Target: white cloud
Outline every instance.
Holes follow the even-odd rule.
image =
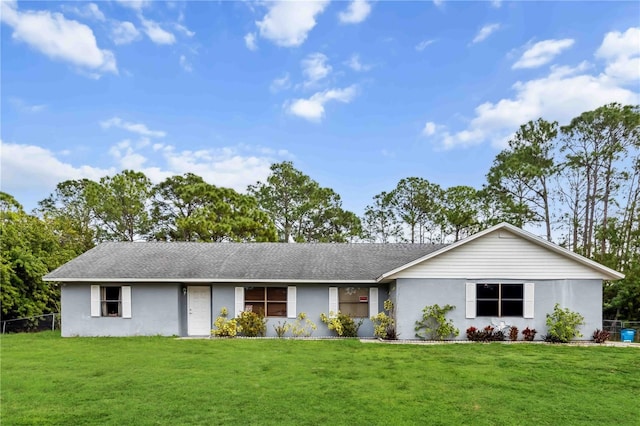
[[[571,47],[574,43],[574,39],[562,39],[558,40],[554,39],[550,39],[536,43],[522,54],[520,58],[512,67],[513,69],[530,68],[534,68],[539,67],[550,62],[563,51]]]
[[[162,131],[157,131],[148,129],[147,126],[141,123],[133,123],[124,121],[118,117],[114,117],[112,118],[101,122],[100,124],[102,128],[107,129],[114,127],[126,130],[133,133],[136,133],[142,136],[157,137],[162,137],[166,136],[166,132]]]
[[[289,113],[301,117],[310,121],[319,122],[324,117],[325,111],[324,105],[330,101],[336,101],[344,103],[348,103],[352,101],[356,94],[356,86],[353,85],[343,89],[332,89],[316,93],[308,99],[298,99],[285,103],[285,107]]]
[[[65,180],[86,178],[94,180],[113,172],[115,170],[89,166],[75,167],[71,164],[60,161],[53,152],[48,149],[33,145],[24,145],[0,141],[2,147],[1,170],[2,190],[9,193],[16,193],[20,191],[42,191],[41,198],[45,197],[54,189],[56,184]]]
[[[173,25],[175,29],[182,33],[188,37],[190,38],[194,36],[195,34],[195,32],[190,30],[185,26],[179,23],[174,23]]]
[[[433,122],[427,122],[424,127],[422,131],[422,134],[425,136],[431,136],[435,134],[436,132],[436,124]]]
[[[151,40],[152,41],[157,44],[174,44],[176,40],[173,34],[161,28],[158,23],[144,18],[140,15],[140,19],[144,29],[144,31]]]
[[[40,112],[46,109],[47,105],[43,104],[29,104],[22,99],[14,97],[9,97],[9,101],[18,111],[28,113],[35,113]]]
[[[215,185],[234,189],[244,193],[248,185],[253,184],[259,180],[264,181],[270,173],[270,166],[273,160],[271,157],[244,152],[247,147],[229,147],[214,149],[175,152],[173,147],[168,146],[163,149],[163,154],[168,167],[175,174],[182,174],[190,172],[200,176],[206,181]]]
[[[52,13],[48,11],[18,11],[15,3],[1,1],[0,6],[0,16],[2,21],[13,28],[12,39],[24,42],[36,50],[53,59],[65,61],[90,72],[96,75],[107,72],[118,73],[115,57],[111,51],[99,48],[92,30],[87,26],[76,21],[66,19],[61,13]]]
[[[306,78],[304,85],[306,87],[314,86],[319,81],[325,78],[332,71],[332,67],[327,63],[328,59],[327,56],[321,53],[311,53],[306,58],[301,61],[301,65],[303,74]]]
[[[285,75],[279,78],[274,79],[271,84],[270,87],[270,91],[274,93],[276,93],[283,90],[289,89],[291,86],[290,76],[289,73],[285,73]]]
[[[118,3],[125,7],[138,11],[140,11],[146,7],[151,3],[151,0],[117,0]]]
[[[121,169],[127,169],[139,171],[144,169],[144,166],[147,161],[147,157],[135,152],[129,139],[125,139],[117,144],[110,147],[109,153],[117,162]]]
[[[73,13],[84,18],[93,19],[104,22],[106,20],[105,16],[99,8],[95,3],[89,3],[80,8],[73,6],[63,5],[62,8],[65,12]]]
[[[355,71],[360,72],[368,71],[372,68],[371,67],[370,65],[361,64],[360,59],[358,54],[353,54],[350,58],[346,63],[347,67],[348,66]]]
[[[292,157],[286,150],[273,150],[247,145],[193,151],[189,150],[177,151],[173,146],[156,144],[142,152],[139,144],[134,144],[129,140],[124,140],[110,147],[108,151],[109,156],[98,156],[102,159],[112,157],[114,166],[104,168],[87,165],[76,166],[60,160],[64,153],[56,153],[39,146],[0,142],[2,147],[1,168],[2,190],[12,194],[29,192],[35,200],[42,199],[55,189],[56,184],[65,180],[86,178],[96,181],[107,175],[113,175],[123,169],[133,169],[144,173],[153,183],[158,183],[170,176],[183,174],[189,172],[199,175],[206,181],[219,186],[232,188],[240,192],[245,192],[248,185],[265,180],[270,173],[270,165],[281,158]],[[157,165],[151,156],[146,155],[147,152],[156,158]]]
[[[192,69],[192,64],[189,62],[185,56],[186,55],[181,55],[179,61],[180,64],[183,69],[188,72],[192,72],[193,68]]]
[[[353,0],[349,5],[346,10],[339,13],[338,15],[340,22],[348,24],[352,24],[359,23],[365,20],[370,13],[371,9],[371,5],[365,0]]]
[[[488,38],[491,34],[500,29],[500,24],[496,23],[494,24],[488,24],[482,27],[472,41],[472,44],[478,43],[483,41]]]
[[[630,82],[634,82],[640,79],[640,27],[632,27],[623,33],[615,31],[606,34],[602,44],[596,52],[594,56],[605,60],[607,64],[605,71],[606,75],[623,83]]]
[[[474,117],[469,123],[466,129],[453,133],[443,130],[438,132],[444,148],[462,147],[480,144],[485,141],[490,141],[494,146],[503,147],[506,141],[517,129],[522,124],[543,116],[546,120],[567,123],[574,117],[585,111],[591,110],[608,103],[617,102],[624,104],[639,104],[640,95],[624,88],[605,74],[593,75],[586,72],[591,68],[588,63],[584,62],[575,67],[552,67],[551,72],[545,77],[524,82],[518,82],[513,85],[514,97],[502,99],[494,103],[486,102],[476,107]]]
[[[121,45],[128,44],[139,39],[140,37],[140,32],[136,28],[132,22],[126,21],[121,22],[113,22],[111,30],[111,38],[116,45]]]
[[[298,2],[282,0],[270,3],[268,12],[261,21],[257,21],[256,24],[259,29],[260,36],[269,40],[280,46],[287,47],[291,47],[300,46],[306,39],[308,34],[316,25],[316,15],[322,13],[328,4],[328,0],[324,0],[311,2],[302,1]]]
[[[415,49],[418,51],[422,51],[427,47],[435,42],[436,41],[432,39],[430,40],[424,40],[419,43],[415,46]]]
[[[256,34],[254,33],[247,33],[244,37],[245,44],[248,49],[252,51],[256,51],[258,48],[256,42]]]

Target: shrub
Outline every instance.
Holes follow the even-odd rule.
[[[238,328],[236,319],[227,319],[228,311],[226,307],[222,307],[220,314],[216,319],[214,323],[214,327],[211,331],[212,334],[217,337],[233,337],[237,336]]]
[[[290,326],[285,320],[284,323],[279,322],[275,325],[273,326],[274,330],[275,331],[278,338],[282,338],[287,332],[290,328]]]
[[[430,306],[426,306],[423,310],[422,320],[416,321],[414,330],[416,331],[416,337],[423,339],[440,340],[451,337],[455,337],[459,335],[459,330],[454,327],[452,320],[447,320],[445,315],[456,307],[448,304],[441,308],[438,304],[435,304]]]
[[[253,337],[264,336],[266,331],[266,320],[262,314],[257,312],[249,311],[244,311],[236,318],[239,330],[244,336],[249,337]]]
[[[298,314],[295,323],[291,327],[291,332],[294,337],[310,337],[317,328],[316,324],[309,319],[307,317],[306,313],[302,312]]]
[[[592,337],[595,343],[603,343],[610,339],[610,332],[605,330],[596,329],[593,334]]]
[[[537,332],[535,329],[531,329],[528,327],[526,327],[523,331],[522,329],[522,334],[525,341],[533,341]]]
[[[388,313],[381,312],[370,318],[374,325],[374,335],[380,338],[388,340],[395,340],[397,337],[395,318],[395,308],[393,302],[388,298],[384,303],[384,310]]]
[[[496,331],[493,327],[489,325],[480,330],[474,327],[470,327],[466,330],[467,338],[468,340],[480,342],[503,341],[506,337],[503,331],[498,330]]]
[[[512,341],[516,341],[518,337],[519,329],[515,326],[511,326],[509,332],[509,339]]]
[[[578,313],[570,311],[568,308],[563,309],[556,303],[554,310],[551,314],[547,314],[546,324],[548,328],[548,333],[545,337],[546,341],[565,343],[576,337],[580,337],[583,335],[579,332],[578,328],[584,324],[584,317]]]
[[[328,325],[329,330],[334,330],[339,337],[357,337],[357,332],[363,321],[362,319],[356,322],[350,315],[341,313],[339,310],[336,316],[333,312],[330,312],[328,317],[322,312],[320,316],[322,322]]]

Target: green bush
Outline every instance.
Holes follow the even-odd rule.
[[[222,307],[220,314],[216,319],[214,323],[214,329],[210,330],[212,334],[217,337],[235,337],[238,331],[238,327],[236,319],[227,319],[228,311],[226,307]]]
[[[244,311],[236,318],[238,325],[239,331],[241,331],[244,336],[249,337],[253,337],[264,336],[266,332],[266,320],[262,314],[256,312],[250,311]]]
[[[283,338],[284,336],[289,330],[291,326],[285,320],[284,323],[279,322],[275,325],[273,326],[274,330],[275,331],[278,338]]]
[[[393,340],[397,338],[397,335],[395,323],[395,308],[391,300],[387,299],[384,303],[384,310],[388,313],[381,312],[370,318],[374,325],[374,335],[382,339]]]
[[[307,317],[306,313],[302,312],[297,315],[296,320],[291,327],[291,334],[295,337],[310,337],[317,328],[316,324],[309,319]]]
[[[426,306],[423,310],[422,320],[416,321],[415,325],[416,337],[426,340],[442,340],[451,337],[457,337],[460,331],[454,327],[452,320],[447,320],[445,315],[456,307],[448,304],[441,308],[438,304],[435,304],[430,306]]]
[[[336,316],[333,312],[330,312],[328,317],[323,313],[320,314],[321,321],[327,325],[329,329],[335,331],[339,337],[357,337],[358,330],[364,320],[355,321],[350,315],[341,313],[339,310]]]
[[[563,309],[556,303],[554,310],[551,314],[546,314],[546,324],[549,330],[544,340],[555,342],[566,343],[576,337],[582,337],[582,334],[578,331],[579,327],[584,325],[584,317],[579,313],[570,311],[568,308]]]

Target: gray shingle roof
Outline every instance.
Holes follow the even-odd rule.
[[[384,273],[404,265],[443,247],[442,245],[398,244],[319,244],[247,243],[195,243],[179,242],[173,243],[151,242],[140,243],[110,242],[101,244],[44,276],[47,281],[116,280],[154,280],[171,281],[191,280],[214,281],[234,280],[363,281],[374,280]]]

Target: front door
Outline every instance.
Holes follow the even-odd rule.
[[[188,325],[188,335],[195,336],[209,335],[211,331],[211,288],[204,286],[189,286],[188,289],[187,305]]]

